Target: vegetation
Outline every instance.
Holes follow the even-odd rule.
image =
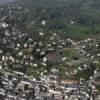
[[[46,25],[45,29],[56,31],[59,32],[64,32],[69,36],[76,38],[85,38],[89,36],[95,36],[95,34],[98,35],[100,31],[99,27],[100,25],[100,20],[99,18],[100,14],[99,10],[100,10],[99,4],[100,6],[100,2],[97,0],[78,0],[72,1],[74,0],[48,0],[50,1],[44,0],[37,1],[35,0],[25,0],[22,2],[20,2],[20,6],[21,5],[25,8],[26,8],[30,9],[30,13],[28,13],[31,17],[28,16],[28,18],[26,17],[27,20],[25,22],[26,29],[31,30],[36,28],[36,27],[40,28],[40,24],[39,24],[42,19],[48,20],[47,21],[47,27]],[[35,18],[36,24],[33,25],[35,26],[31,26],[29,25],[33,18],[34,20]],[[69,22],[73,21],[74,23],[72,24]],[[19,5],[19,2],[18,3]]]
[[[76,77],[77,79],[84,78],[86,80],[87,80],[92,76],[94,75],[95,65],[91,63],[91,65],[90,63],[91,68],[87,68],[86,70],[79,70],[77,73]]]

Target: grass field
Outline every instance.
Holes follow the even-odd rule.
[[[76,22],[73,23],[75,24],[71,24],[70,21],[72,20],[70,20],[66,18],[67,19],[56,19],[49,22],[48,27],[50,24],[50,28],[54,30],[53,31],[60,32],[64,33],[62,32],[66,33],[66,35],[72,38],[77,39],[84,39],[90,37],[94,37],[95,35],[99,35],[100,31],[100,28],[99,27],[100,25],[91,25],[92,26],[86,25],[88,26],[80,24]]]

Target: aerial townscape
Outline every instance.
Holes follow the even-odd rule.
[[[100,3],[98,0],[92,1],[94,0],[75,0],[77,1],[69,0],[27,0],[0,0],[0,100],[100,100],[100,28],[99,30],[100,22],[100,12],[99,14],[100,9],[99,7]]]

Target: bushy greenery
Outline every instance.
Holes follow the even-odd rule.
[[[100,2],[97,0],[78,0],[44,0],[26,0],[22,0],[19,5],[23,6],[23,8],[29,8],[30,10],[30,11],[27,15],[22,14],[23,17],[21,17],[26,19],[25,20],[23,19],[22,24],[24,20],[24,24],[24,25],[21,26],[26,26],[22,28],[27,29],[27,31],[32,32],[36,31],[37,27],[40,31],[42,28],[40,24],[41,20],[43,19],[47,20],[47,24],[44,29],[51,30],[58,32],[65,32],[67,35],[68,36],[80,39],[81,38],[86,38],[86,37],[98,35],[100,32],[99,25],[100,27],[100,17],[99,19],[100,14],[99,9],[100,11],[100,6],[99,8]],[[29,23],[33,21],[34,20],[37,22],[33,26]],[[70,24],[70,21],[74,21],[75,22],[74,24]],[[25,17],[26,15],[27,17]]]

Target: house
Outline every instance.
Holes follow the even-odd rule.
[[[51,52],[47,53],[46,57],[48,61],[53,62],[57,62],[61,61],[61,57],[62,58],[59,52]]]
[[[94,76],[94,81],[96,82],[93,82],[97,85],[100,85],[100,72],[94,73],[94,74],[93,78]]]

